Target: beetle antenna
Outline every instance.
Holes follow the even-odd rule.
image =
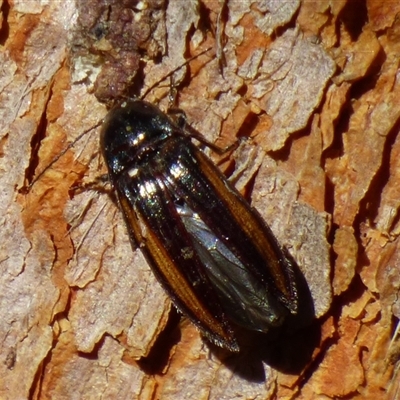
[[[102,124],[103,120],[101,120],[93,126],[87,129],[80,134],[70,143],[59,153],[55,156],[51,162],[39,173],[25,189],[26,192],[29,192],[34,184],[45,174],[47,170],[51,168],[61,157],[79,141],[89,132],[92,130],[96,129],[98,127]]]
[[[51,168],[61,157],[79,141],[89,132],[94,129],[98,127],[102,124],[103,119],[96,124],[88,129],[84,131],[78,136],[70,143],[55,157],[53,159],[31,182],[29,185],[23,188],[23,191],[29,192],[34,184],[45,174],[47,170]],[[211,47],[208,48],[193,56],[180,65],[175,68],[167,74],[159,81],[150,86],[144,93],[141,97],[143,99],[155,88],[162,82],[166,79],[171,77],[177,71],[199,57],[208,52],[213,48]]]
[[[175,73],[182,68],[186,66],[192,61],[198,58],[208,52],[213,48],[211,47],[210,47],[193,56],[187,60],[182,64],[173,69],[160,80],[156,82],[148,88],[146,89],[144,93],[141,97],[141,99],[143,99],[155,88],[160,85],[160,83],[169,78]]]

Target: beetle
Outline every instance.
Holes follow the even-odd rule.
[[[238,325],[250,330],[264,332],[273,327],[280,326],[287,315],[297,313],[298,297],[294,265],[258,212],[252,208],[209,158],[192,141],[193,133],[182,124],[175,121],[153,104],[137,99],[123,101],[110,110],[104,121],[100,136],[100,147],[108,169],[108,176],[116,195],[133,246],[141,249],[155,275],[178,309],[191,320],[210,341],[233,352],[241,350],[233,326]]]

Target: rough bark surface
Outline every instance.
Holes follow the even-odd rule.
[[[87,1],[8,1],[0,1],[0,226],[0,399],[337,399],[400,399],[399,371],[400,205],[400,81],[400,3],[377,0],[307,1],[201,0]],[[314,305],[315,319],[275,339],[255,336],[238,356],[206,343],[192,324],[177,315],[139,251],[132,250],[121,216],[111,196],[97,191],[75,189],[106,172],[98,148],[98,129],[110,103],[124,96],[140,95],[191,56],[210,49],[177,72],[173,79],[178,88],[177,105],[186,112],[188,122],[207,138],[223,148],[242,136],[248,137],[230,157],[211,155],[264,217],[276,235],[297,262],[307,282]],[[165,109],[168,105],[169,79],[156,86],[146,97]],[[84,132],[88,133],[67,149],[68,144]]]

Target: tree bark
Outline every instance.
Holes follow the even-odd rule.
[[[398,336],[400,264],[398,259],[400,194],[397,185],[400,168],[399,103],[400,4],[379,1],[257,2],[246,1],[143,1],[130,8],[129,2],[96,0],[88,2],[1,2],[0,147],[1,245],[0,346],[0,397],[6,399],[45,398],[222,399],[314,399],[327,398],[370,399],[399,399]],[[138,250],[132,250],[122,218],[111,194],[81,188],[106,172],[98,148],[99,127],[109,105],[126,96],[138,95],[159,82],[145,97],[167,110],[170,80],[160,81],[189,57],[211,49],[176,71],[173,81],[178,89],[177,105],[186,112],[188,123],[221,148],[233,143],[241,136],[247,137],[230,156],[210,155],[260,213],[296,261],[306,281],[313,302],[314,318],[274,339],[256,335],[238,356],[208,344],[192,324],[176,313]]]

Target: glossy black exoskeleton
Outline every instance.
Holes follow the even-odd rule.
[[[211,341],[232,351],[238,351],[239,347],[232,326],[232,322],[251,330],[265,332],[272,326],[279,326],[288,313],[296,314],[297,308],[297,292],[292,265],[269,228],[257,212],[250,206],[206,155],[192,143],[190,135],[156,107],[142,100],[130,100],[122,103],[111,110],[105,120],[101,135],[101,147],[108,169],[109,177],[114,188],[133,244],[141,248],[149,262],[156,276],[175,304]]]

